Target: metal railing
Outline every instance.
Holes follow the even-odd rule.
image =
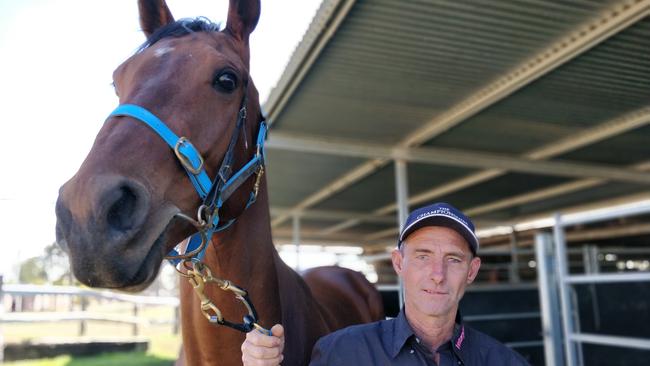
[[[568,256],[565,237],[565,226],[590,223],[627,216],[646,214],[650,213],[650,206],[639,206],[620,210],[612,210],[595,213],[587,216],[577,217],[564,217],[560,214],[556,215],[553,236],[555,244],[555,271],[559,292],[559,301],[562,317],[562,326],[564,349],[564,356],[567,366],[584,365],[582,350],[582,343],[650,350],[650,339],[599,334],[581,333],[579,327],[576,299],[572,297],[572,286],[578,284],[589,284],[643,282],[650,282],[650,273],[646,272],[606,274],[593,273],[576,275],[570,275],[568,268]],[[543,318],[553,315],[543,311]],[[555,354],[552,359],[558,359],[558,349]],[[550,308],[554,306],[546,299]],[[558,331],[554,329],[552,333],[556,335]],[[553,365],[547,361],[547,365]],[[549,323],[549,319],[544,320]],[[544,240],[540,238],[540,242]]]
[[[527,312],[511,312],[484,314],[463,315],[463,321],[470,322],[515,321],[525,319],[540,319],[541,313],[537,311]],[[520,291],[533,290],[537,288],[536,283],[523,282],[518,283],[488,284],[478,284],[470,286],[466,289],[466,293],[479,292]],[[542,339],[525,341],[507,342],[505,345],[512,348],[537,347],[545,346]],[[399,284],[380,284],[376,286],[379,291],[389,292],[399,290]]]

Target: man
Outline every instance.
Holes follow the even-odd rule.
[[[520,355],[492,338],[471,328],[463,323],[458,311],[458,306],[467,286],[474,281],[482,261],[476,256],[479,246],[473,224],[463,213],[447,203],[437,203],[412,211],[399,237],[398,246],[392,253],[392,265],[404,284],[404,307],[396,318],[342,329],[321,338],[314,347],[310,365],[420,365],[457,366],[487,365],[492,366],[529,365]],[[272,328],[273,336],[267,336],[255,331],[248,334],[242,348],[244,365],[278,365],[282,359],[284,329],[279,324]]]

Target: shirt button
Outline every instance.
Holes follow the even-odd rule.
[[[414,353],[414,349],[411,349],[410,352],[412,355]]]
[[[416,338],[416,342],[419,343],[421,342],[419,338]]]

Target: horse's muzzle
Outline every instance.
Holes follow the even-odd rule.
[[[71,266],[76,277],[86,285],[100,287],[123,287],[131,285],[133,281],[142,281],[146,275],[140,272],[143,266],[150,267],[151,251],[161,232],[144,227],[151,210],[150,195],[147,189],[140,183],[120,176],[94,176],[79,184],[79,180],[74,178],[61,187],[56,207],[57,221],[57,241],[69,253]],[[157,257],[158,265],[161,259]]]

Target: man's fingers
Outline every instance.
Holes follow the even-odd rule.
[[[278,324],[271,328],[272,336],[266,335],[256,330],[247,333],[246,338],[241,347],[242,353],[242,360],[245,366],[278,366],[283,359],[282,353],[284,348],[284,330],[282,326]]]
[[[266,335],[256,330],[251,331],[246,334],[246,341],[252,344],[257,346],[268,347],[276,347],[283,343],[283,330],[281,326],[279,326],[280,333],[276,336],[275,330],[278,325],[277,325],[272,328],[272,336]]]
[[[245,366],[275,366],[280,365],[280,364],[283,360],[283,356],[281,355],[275,358],[271,359],[259,359],[251,357],[248,355],[244,354],[242,358],[243,364]]]
[[[278,337],[283,338],[284,336],[284,328],[279,324],[275,324],[271,329],[272,335]]]
[[[272,347],[268,347],[256,345],[246,340],[242,345],[242,354],[250,357],[254,359],[271,359],[276,358],[282,354],[280,344]]]

